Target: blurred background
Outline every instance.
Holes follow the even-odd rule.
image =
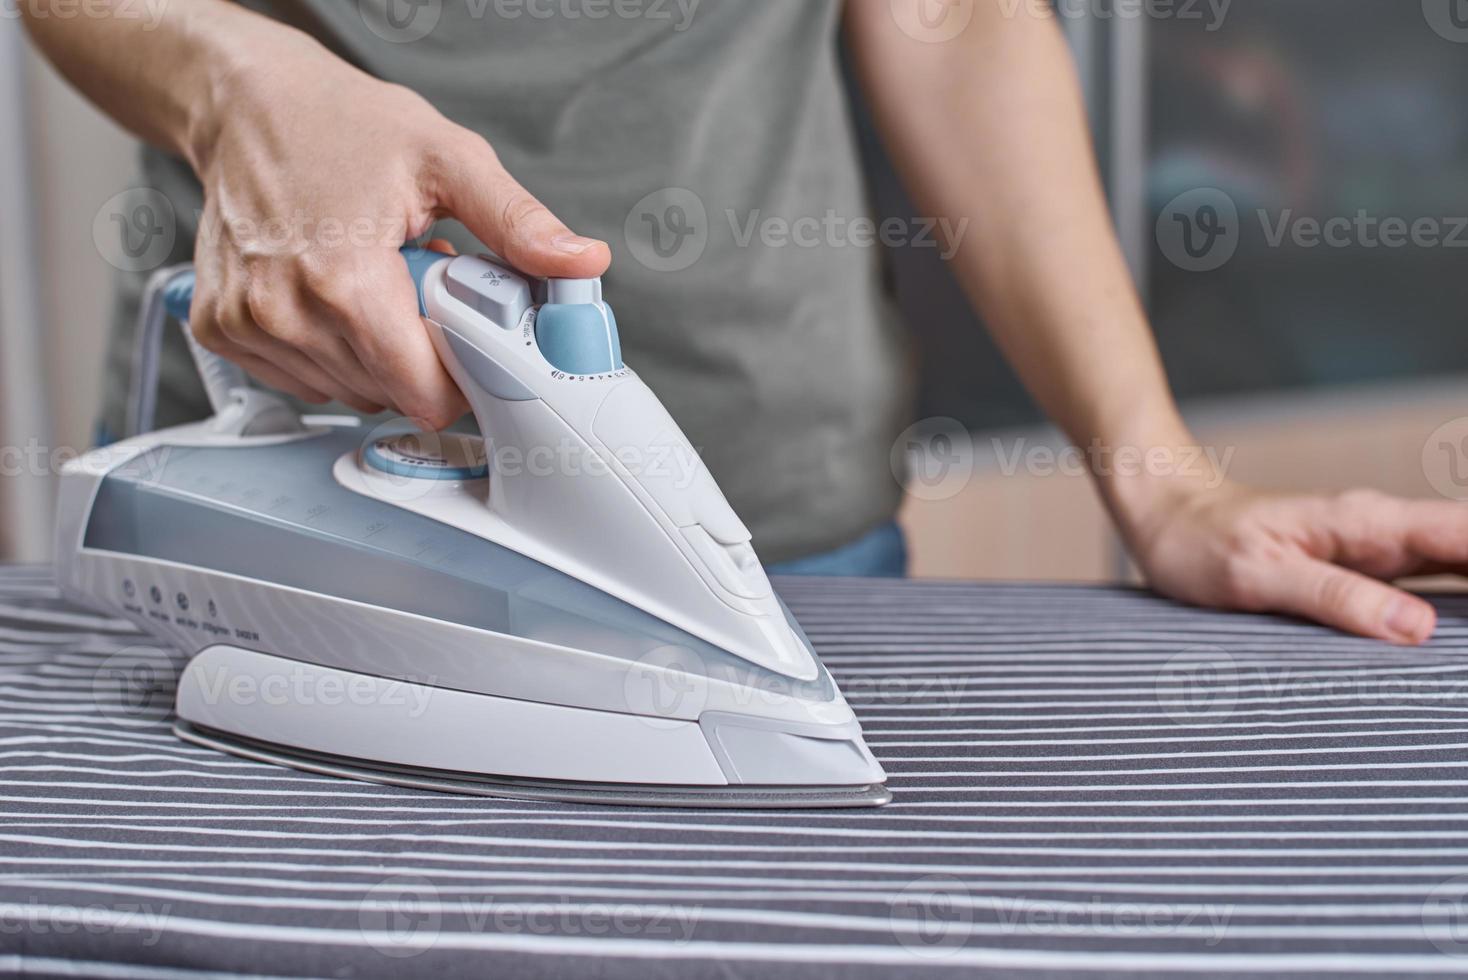
[[[1060,0],[1057,14],[1074,48],[1119,233],[1151,313],[1170,375],[1194,429],[1235,478],[1277,488],[1326,489],[1368,484],[1408,495],[1468,498],[1468,333],[1460,325],[1468,293],[1468,120],[1458,105],[1468,77],[1468,0]],[[0,560],[48,558],[54,468],[91,442],[112,273],[93,237],[109,233],[108,201],[134,180],[134,143],[66,87],[26,45],[16,18],[0,14]],[[1130,573],[1086,478],[1053,461],[1064,442],[1044,424],[985,336],[933,249],[906,249],[891,255],[898,293],[923,355],[922,418],[907,445],[915,475],[905,513],[917,575],[1107,581]],[[913,212],[867,128],[864,146],[879,214],[911,216]]]
[[[1059,0],[1057,9],[1081,68],[1100,161],[1122,242],[1150,313],[1169,375],[1195,433],[1238,480],[1280,489],[1325,490],[1370,485],[1409,496],[1468,497],[1468,329],[1468,115],[1456,107],[1468,76],[1468,3],[1463,0],[1235,0],[1231,3]],[[916,249],[894,254],[903,304],[924,349],[923,416],[954,419],[971,432],[972,462],[949,452],[917,463],[906,513],[918,574],[970,577],[1109,580],[1131,572],[1085,476],[1048,471],[1046,451],[1063,448],[975,324],[942,265]],[[881,210],[911,211],[881,165],[873,167]],[[947,470],[972,466],[972,476],[954,480]]]

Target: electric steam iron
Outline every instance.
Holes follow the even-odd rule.
[[[167,314],[186,320],[194,278],[186,266],[156,273],[144,304],[131,438],[85,455],[63,468],[56,543],[58,581],[66,597],[127,618],[188,656],[177,685],[175,733],[187,741],[305,770],[435,790],[513,798],[670,806],[823,807],[881,805],[891,797],[852,711],[768,581],[746,530],[676,424],[647,386],[622,362],[616,322],[596,280],[534,280],[489,257],[453,256],[403,249],[438,355],[469,399],[482,436],[396,426],[370,430],[357,419],[301,416],[279,396],[250,386],[239,369],[190,342],[215,414],[204,421],[149,433],[158,341]]]

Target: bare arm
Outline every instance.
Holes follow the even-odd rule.
[[[1083,446],[1095,438],[1110,446],[1183,444],[1189,439],[1171,397],[1147,322],[1114,235],[1094,162],[1075,70],[1054,20],[1027,12],[1035,5],[976,0],[972,21],[955,39],[927,42],[910,37],[893,17],[890,4],[851,0],[846,20],[852,46],[873,113],[895,164],[923,214],[969,219],[954,256],[952,269],[1029,391],[1072,440]]]
[[[529,274],[583,277],[601,275],[610,260],[606,244],[576,236],[510,176],[483,138],[449,121],[412,91],[380,81],[343,62],[306,34],[222,0],[167,3],[157,24],[129,14],[137,5],[105,1],[103,14],[65,18],[36,16],[31,4],[20,4],[35,42],[79,90],[137,135],[188,160],[204,185],[205,207],[195,251],[197,282],[190,324],[201,344],[239,363],[266,383],[314,402],[336,399],[366,412],[392,407],[427,427],[443,427],[463,413],[466,404],[439,362],[417,310],[414,290],[395,247],[424,233],[436,216],[453,214],[490,247]]]
[[[1180,449],[1193,443],[1168,388],[1148,324],[1112,230],[1089,142],[1078,82],[1056,20],[1026,3],[972,0],[972,20],[952,37],[924,27],[919,15],[953,9],[927,0],[847,0],[845,26],[865,92],[890,154],[919,207],[953,227],[968,219],[952,268],[1009,360],[1039,403],[1077,445],[1149,451],[1174,462],[1162,472],[1096,470],[1095,482],[1130,549],[1156,589],[1192,602],[1246,609],[1290,612],[1396,642],[1420,642],[1433,632],[1434,613],[1428,604],[1378,580],[1468,565],[1468,513],[1447,502],[1410,502],[1359,491],[1332,498],[1268,496],[1221,481],[1221,474],[1182,467]]]
[[[105,5],[112,12],[97,16],[65,18],[40,15],[34,4],[21,4],[18,8],[35,44],[78,90],[116,121],[146,141],[194,162],[215,135],[211,121],[219,118],[222,82],[253,59],[250,53],[284,47],[283,57],[325,54],[309,37],[224,0],[196,0],[186,4],[168,4],[156,27],[136,16],[124,16],[129,5],[114,1]]]

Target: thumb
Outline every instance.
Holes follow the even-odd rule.
[[[1276,564],[1268,573],[1277,579],[1266,591],[1276,598],[1272,605],[1276,610],[1301,616],[1356,634],[1403,645],[1414,645],[1424,642],[1432,635],[1436,622],[1435,609],[1425,600],[1380,581],[1330,563],[1308,558]]]
[[[476,136],[459,156],[446,160],[436,182],[438,202],[497,254],[524,273],[536,276],[568,278],[590,278],[602,275],[610,265],[610,249],[604,242],[576,235],[505,170],[490,145]]]

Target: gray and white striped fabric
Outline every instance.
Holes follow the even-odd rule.
[[[0,974],[186,977],[213,971],[341,977],[668,977],[1113,974],[1468,973],[1468,601],[1439,599],[1443,627],[1430,647],[1404,651],[1283,620],[1204,613],[1127,590],[885,581],[781,580],[780,588],[859,713],[896,797],[887,809],[863,811],[686,811],[535,804],[438,795],[318,777],[219,755],[175,741],[165,712],[173,658],[120,623],[65,606],[42,568],[0,568]]]

